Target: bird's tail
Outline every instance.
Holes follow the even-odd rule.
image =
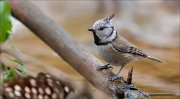
[[[159,59],[154,57],[148,56],[147,57],[147,58],[152,60],[155,61],[162,63],[164,62]]]

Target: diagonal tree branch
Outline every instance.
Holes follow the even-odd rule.
[[[17,18],[19,20],[25,25],[35,34],[41,39],[68,63],[77,71],[83,76],[94,86],[98,89],[112,96],[116,96],[123,97],[125,92],[120,88],[117,92],[117,88],[119,88],[119,86],[123,86],[125,84],[122,82],[114,82],[108,81],[109,77],[113,75],[115,75],[109,70],[101,72],[96,71],[96,67],[99,66],[103,65],[99,60],[92,55],[88,53],[83,49],[80,46],[64,29],[59,26],[60,25],[48,17],[34,5],[27,1],[19,0],[9,0],[9,4],[10,4],[13,16]]]

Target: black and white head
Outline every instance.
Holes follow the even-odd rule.
[[[91,29],[88,30],[91,31],[92,31],[94,36],[94,41],[96,45],[104,45],[108,44],[108,43],[113,41],[117,36],[116,31],[112,23],[112,20],[115,15],[113,13],[112,15],[106,18],[102,19],[99,20],[94,23]]]

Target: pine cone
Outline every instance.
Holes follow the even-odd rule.
[[[69,93],[73,91],[73,89],[66,85],[61,82],[48,74],[44,73],[40,72],[37,77],[28,76],[24,77],[20,76],[18,77],[14,80],[10,80],[6,81],[3,85],[3,98],[6,99],[65,99]]]

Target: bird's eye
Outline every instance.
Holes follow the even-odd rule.
[[[101,30],[101,31],[105,29],[107,27],[100,27],[99,30]]]

